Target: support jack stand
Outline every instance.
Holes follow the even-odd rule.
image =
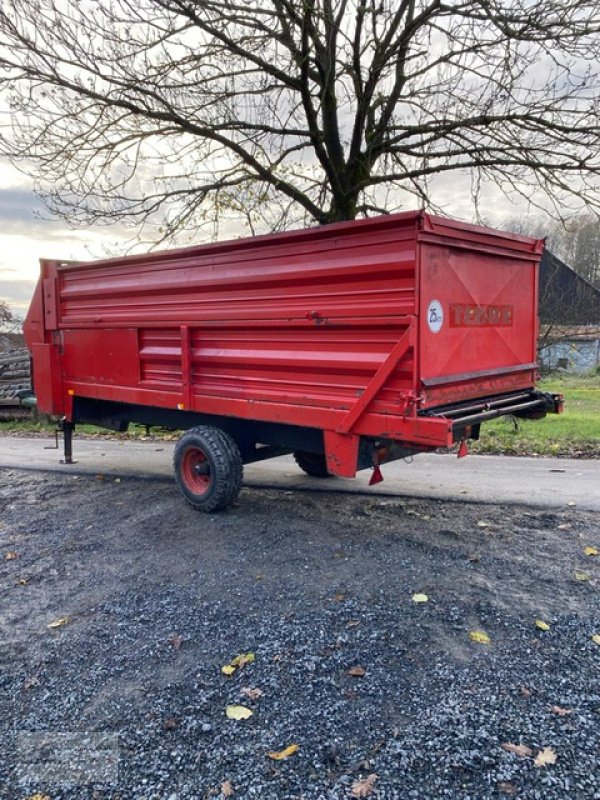
[[[74,429],[74,424],[63,419],[62,421],[62,427],[64,443],[64,458],[60,462],[67,465],[78,463],[73,459],[72,446],[72,437]]]
[[[59,433],[63,432],[64,446],[64,458],[60,460],[60,464],[70,465],[78,463],[73,459],[72,444],[72,438],[75,426],[72,422],[68,422],[66,419],[62,418],[58,422],[55,434],[56,443],[55,447],[48,447],[44,449],[59,449],[59,445],[58,441]]]

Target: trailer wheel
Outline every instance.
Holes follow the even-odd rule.
[[[293,454],[295,460],[299,467],[307,474],[314,477],[324,478],[331,477],[327,469],[326,459],[324,454],[318,454],[305,451],[295,451]]]
[[[232,504],[239,493],[242,484],[243,468],[240,452],[236,442],[224,431],[208,426],[199,426],[184,433],[177,443],[174,454],[174,466],[176,481],[181,492],[188,503],[198,510],[208,512],[223,510]]]

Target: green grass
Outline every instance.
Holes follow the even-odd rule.
[[[53,422],[41,421],[34,421],[29,419],[22,420],[0,421],[0,434],[45,435],[53,435],[57,426]],[[87,437],[103,436],[117,438],[134,439],[146,436],[146,428],[142,425],[130,425],[129,430],[125,433],[114,432],[97,426],[86,424],[77,424],[76,434],[83,434]],[[161,428],[151,428],[151,435],[167,438],[177,438],[173,431],[168,431]]]
[[[553,377],[541,381],[538,388],[544,391],[562,393],[565,398],[564,414],[558,415],[551,414],[541,420],[516,420],[504,418],[482,425],[480,442],[472,443],[470,450],[474,453],[501,453],[515,455],[535,455],[585,457],[600,457],[600,373],[596,375]]]

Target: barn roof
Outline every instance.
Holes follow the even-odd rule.
[[[542,255],[540,270],[539,316],[541,323],[563,325],[600,325],[600,290],[546,248]]]

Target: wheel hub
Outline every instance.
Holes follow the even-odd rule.
[[[190,447],[185,451],[182,461],[182,476],[191,491],[197,494],[204,494],[209,491],[212,479],[211,474],[210,464],[203,450],[196,447]]]

